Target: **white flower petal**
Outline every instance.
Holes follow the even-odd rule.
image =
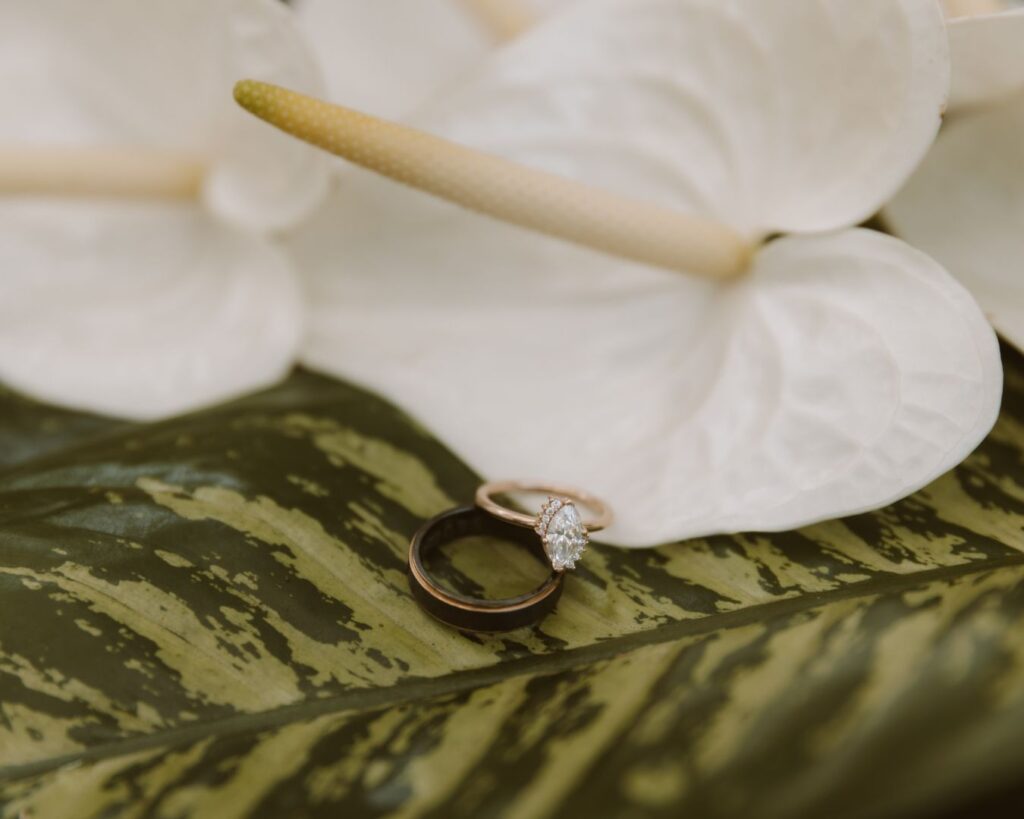
[[[988,103],[1019,91],[1024,91],[1024,9],[1015,9],[997,14],[973,16],[950,21],[949,38],[953,71],[949,105],[951,112]]]
[[[419,123],[427,129],[466,144],[610,189],[717,218],[750,233],[822,230],[849,225],[873,213],[893,194],[927,150],[938,127],[948,88],[948,44],[941,9],[933,0],[866,0],[862,2],[766,3],[761,0],[585,0],[549,18],[498,54],[461,93],[453,94]]]
[[[584,2],[587,0],[516,0],[526,9],[530,11],[538,20],[545,16],[555,13],[564,8],[573,2]]]
[[[0,375],[0,381],[48,401],[130,418],[147,419],[178,413],[273,383],[289,370],[303,330],[302,303],[291,266],[280,247],[214,222],[197,207],[178,204],[130,205],[42,201],[0,204]]]
[[[1024,350],[1024,169],[1021,147],[1024,136],[1024,93],[1002,104],[950,122],[914,176],[884,211],[886,219],[895,232],[940,261],[971,290],[999,331],[1019,348]]]
[[[119,0],[35,0],[5,8],[0,37],[0,142],[164,148],[194,152],[211,163],[203,195],[216,214],[246,227],[262,229],[292,225],[317,205],[326,190],[328,160],[312,149],[264,127],[236,109],[232,95],[233,82],[244,77],[256,77],[317,93],[323,91],[318,69],[287,8],[275,0]]]
[[[473,67],[493,48],[493,42],[482,25],[455,0],[297,0],[296,13],[301,27],[314,48],[326,75],[329,99],[389,119],[402,119],[418,110],[441,90],[452,84]]]
[[[751,274],[730,285],[716,284],[631,264],[477,217],[359,173],[348,179],[346,191],[294,241],[298,267],[308,272],[313,330],[305,361],[316,368],[359,381],[395,400],[487,477],[539,477],[579,484],[611,501],[619,518],[608,539],[632,547],[709,533],[748,529],[782,529],[878,506],[905,495],[954,465],[976,445],[994,421],[1001,385],[998,352],[991,330],[968,294],[935,263],[896,239],[863,230],[773,242],[762,251]]]
[[[781,529],[878,506],[912,491],[965,457],[994,422],[1002,380],[995,338],[969,295],[935,263],[897,240],[864,231],[779,240],[760,252],[751,274],[731,284],[714,284],[628,263],[488,220],[354,171],[335,200],[293,243],[300,268],[309,274],[313,331],[305,359],[314,366],[361,381],[400,402],[487,476],[537,476],[581,484],[612,501],[620,520],[608,538],[630,546],[737,529]],[[782,228],[818,229],[847,223],[873,211],[907,175],[934,135],[949,76],[942,14],[933,2],[766,4],[752,0],[587,0],[550,19],[499,55],[471,86],[422,119],[426,128],[449,138],[617,191],[711,216],[754,233]]]

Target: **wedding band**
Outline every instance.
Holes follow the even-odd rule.
[[[477,489],[475,500],[477,505],[495,518],[522,527],[532,528],[540,537],[546,554],[554,570],[558,572],[575,568],[575,562],[579,559],[589,542],[589,534],[600,530],[611,524],[613,517],[610,507],[595,496],[575,488],[542,482],[509,480],[486,482]],[[511,509],[496,502],[494,496],[512,492],[540,493],[549,496],[536,516]],[[580,515],[577,505],[589,511],[591,517],[585,520]]]
[[[424,565],[424,558],[442,546],[460,538],[475,535],[486,535],[523,546],[542,559],[536,538],[524,529],[506,524],[477,507],[467,506],[446,511],[423,524],[410,541],[408,563],[410,588],[418,603],[431,615],[448,625],[469,631],[504,631],[534,624],[553,610],[562,592],[563,573],[553,570],[545,582],[534,591],[515,597],[491,600],[461,595],[441,587],[430,575]]]

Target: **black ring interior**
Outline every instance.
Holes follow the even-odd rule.
[[[444,589],[435,583],[433,589],[424,587],[414,572],[410,571],[410,587],[418,602],[435,617],[451,625],[472,630],[495,631],[521,627],[535,622],[553,609],[561,592],[562,573],[553,570],[545,582],[535,590],[515,597],[496,599],[475,598]],[[409,554],[410,569],[413,564],[423,578],[431,578],[423,562],[425,557],[446,544],[467,536],[489,536],[525,547],[547,565],[548,560],[538,536],[532,530],[501,521],[476,506],[468,506],[449,510],[427,521],[411,539]]]

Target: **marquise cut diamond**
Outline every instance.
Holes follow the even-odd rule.
[[[549,511],[554,506],[554,512],[544,528],[543,537],[545,550],[555,569],[559,570],[575,568],[575,561],[579,559],[588,543],[588,534],[574,503],[557,501],[557,505],[552,503],[548,507]]]

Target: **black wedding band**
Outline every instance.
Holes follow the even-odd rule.
[[[553,610],[562,592],[563,573],[553,571],[544,583],[534,591],[515,597],[491,600],[461,595],[443,588],[431,578],[423,563],[424,557],[443,545],[466,536],[486,535],[521,545],[548,564],[538,539],[532,531],[500,521],[478,507],[470,506],[449,510],[427,521],[415,534],[410,543],[408,562],[410,589],[420,605],[435,618],[453,627],[474,631],[505,631],[534,624]]]

